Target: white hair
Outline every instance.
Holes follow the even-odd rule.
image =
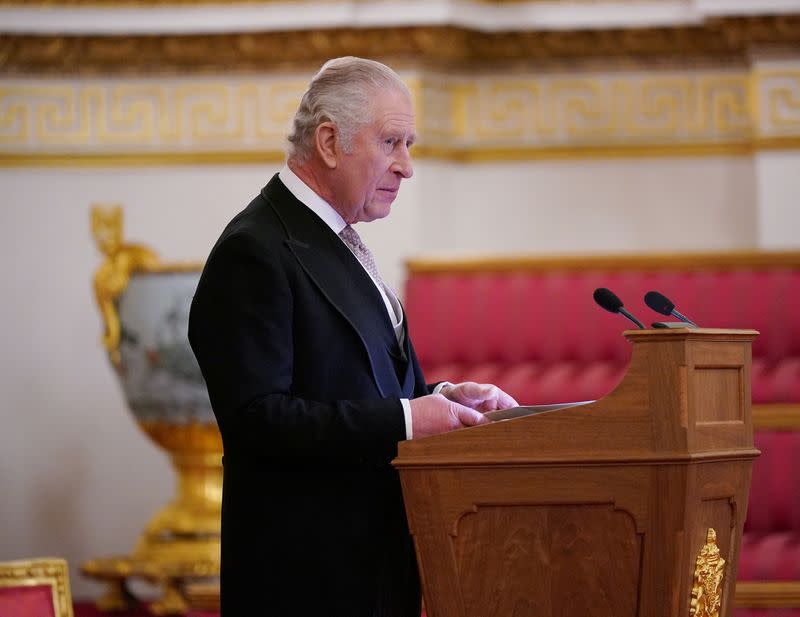
[[[399,90],[411,98],[408,88],[396,73],[386,65],[373,60],[349,56],[332,59],[326,62],[312,79],[295,115],[291,132],[288,137],[288,156],[301,162],[307,161],[312,151],[314,136],[317,127],[324,122],[331,122],[337,127],[339,143],[345,152],[349,152],[352,145],[352,138],[359,129],[373,120],[372,99],[381,89],[388,88]]]

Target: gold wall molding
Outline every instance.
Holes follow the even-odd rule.
[[[736,583],[735,607],[740,607],[769,609],[784,608],[800,608],[800,581],[785,580],[783,581],[740,581]]]
[[[773,404],[767,404],[753,405],[752,412],[753,427],[757,430],[792,431],[800,431],[800,403],[775,403]],[[797,607],[800,607],[800,581],[796,585],[796,590],[798,601]]]
[[[289,31],[196,35],[112,36],[0,35],[0,74],[12,75],[119,74],[250,72],[290,68],[312,68],[331,57],[349,55],[379,58],[397,64],[424,65],[453,68],[513,62],[549,63],[589,58],[600,58],[639,63],[645,59],[674,58],[696,62],[705,58],[744,61],[753,49],[775,48],[793,50],[800,44],[800,15],[711,18],[700,25],[633,29],[566,30],[485,32],[452,26],[427,26],[317,29]]]
[[[456,273],[524,271],[529,272],[600,270],[612,272],[636,270],[657,272],[663,270],[674,271],[683,269],[696,270],[700,268],[709,268],[723,271],[744,268],[755,270],[772,270],[776,268],[800,269],[800,251],[751,251],[656,253],[566,255],[548,256],[520,255],[499,256],[439,257],[421,257],[407,260],[405,264],[408,274],[452,274]],[[777,418],[790,417],[795,411],[800,421],[800,407],[793,405],[781,406],[766,406],[758,414],[767,414]]]
[[[460,161],[523,160],[570,157],[744,155],[763,149],[800,149],[800,60],[775,70],[712,69],[523,74],[519,73],[466,75],[427,70],[410,73],[406,77],[414,96],[419,140],[415,156]],[[285,137],[308,76],[285,73],[255,76],[112,79],[0,79],[0,166],[282,162]]]

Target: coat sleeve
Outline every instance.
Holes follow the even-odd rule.
[[[315,458],[386,462],[396,456],[398,440],[406,439],[402,407],[399,399],[313,401],[292,395],[293,353],[293,293],[285,270],[278,258],[248,234],[239,232],[223,238],[214,249],[205,267],[192,303],[189,326],[189,339],[205,379],[223,439],[226,457],[298,458],[308,462]]]

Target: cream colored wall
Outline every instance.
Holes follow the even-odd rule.
[[[769,249],[797,248],[800,244],[800,151],[759,152],[755,157],[757,202],[761,205],[758,211],[758,245]]]
[[[746,157],[702,158],[548,161],[459,166],[448,164],[426,165],[420,179],[432,225],[424,229],[425,251],[527,253],[564,253],[642,251],[707,250],[753,246],[756,241],[753,161]]]
[[[89,205],[98,201],[125,204],[126,239],[150,244],[165,260],[203,259],[225,222],[241,209],[279,166],[242,166],[88,169],[0,169],[0,240],[3,250],[0,272],[4,293],[0,307],[3,341],[0,364],[3,421],[0,436],[0,559],[48,554],[65,556],[71,564],[73,589],[76,597],[96,596],[100,587],[81,578],[76,567],[90,557],[129,552],[146,519],[172,494],[172,477],[166,457],[136,429],[99,342],[101,326],[91,293],[91,276],[100,261],[89,230]],[[755,246],[763,238],[800,227],[800,211],[782,206],[762,211],[757,204],[785,181],[787,194],[797,194],[796,178],[786,178],[782,167],[771,167],[772,174],[756,178],[757,165],[748,157],[555,161],[461,165],[427,160],[416,163],[416,177],[405,186],[390,218],[361,228],[387,278],[400,287],[403,258],[424,253],[568,252],[725,249]],[[784,245],[800,246],[786,232]]]

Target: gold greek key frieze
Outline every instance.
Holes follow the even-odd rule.
[[[570,145],[617,142],[630,145],[660,140],[685,143],[739,141],[749,138],[752,129],[748,76],[744,73],[696,75],[690,73],[652,77],[642,75],[487,79],[469,82],[424,82],[421,97],[426,116],[420,123],[425,145],[431,146],[450,141],[474,144],[493,145],[512,143],[520,145]]]
[[[731,17],[709,20],[699,25],[632,29],[568,30],[487,32],[452,26],[418,26],[314,29],[290,31],[195,35],[123,36],[104,36],[12,35],[0,36],[0,74],[130,74],[236,72],[258,72],[289,67],[316,67],[332,56],[357,55],[416,65],[424,64],[450,68],[481,66],[512,61],[544,63],[593,57],[626,62],[667,57],[696,60],[706,58],[745,62],[751,49],[762,47],[796,49],[800,41],[800,15]]]
[[[111,146],[184,149],[201,147],[212,142],[215,147],[253,145],[281,148],[283,138],[306,84],[298,81],[258,84],[201,81],[176,85],[154,80],[137,84],[116,84],[30,85],[26,83],[0,85],[0,147],[10,144],[24,148],[57,147],[103,148]]]
[[[701,549],[696,560],[693,588],[691,593],[692,597],[690,604],[690,614],[694,617],[719,617],[722,597],[722,582],[726,561],[721,555],[716,542],[716,531],[712,528],[707,528],[706,543]]]
[[[800,142],[800,68],[777,71],[711,70],[522,75],[474,76],[421,72],[408,78],[418,111],[419,156],[460,160],[526,159],[547,157],[655,154],[747,153],[761,147],[797,147]],[[185,78],[179,81],[163,78],[145,80],[95,79],[69,83],[62,80],[0,80],[0,165],[40,164],[77,164],[162,162],[280,161],[291,119],[306,85],[306,77],[290,74],[257,78]]]

